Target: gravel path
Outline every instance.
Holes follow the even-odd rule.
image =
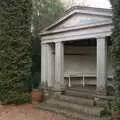
[[[29,104],[25,104],[27,105],[18,105],[20,106],[10,105],[11,106],[7,105],[7,106],[0,105],[0,120],[70,120],[60,115],[58,115],[54,113],[42,111],[35,109],[35,105]]]

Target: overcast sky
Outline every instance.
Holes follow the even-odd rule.
[[[100,7],[105,8],[110,8],[111,7],[110,4],[109,0],[86,0],[86,4],[90,6]]]
[[[83,5],[88,6],[94,7],[105,8],[111,8],[111,6],[109,0],[60,0],[63,2],[67,2],[70,6],[70,4],[75,5],[82,5],[85,6]]]

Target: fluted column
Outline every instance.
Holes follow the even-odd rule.
[[[54,69],[55,66],[53,65],[55,64],[54,61],[55,61],[54,58],[55,60],[53,52],[54,50],[52,44],[47,44],[47,74],[48,72],[47,76],[48,86],[49,88],[53,88],[54,86],[54,82],[55,78],[54,73],[55,69],[54,71],[55,67]]]
[[[55,45],[55,90],[60,91],[62,91],[63,90],[65,85],[64,82],[64,44],[61,42],[56,42]]]
[[[45,85],[47,82],[47,44],[43,43],[41,43],[41,85],[45,86]]]
[[[107,39],[106,41],[105,37],[100,37],[102,38],[98,38],[97,41],[97,94],[101,94],[106,95],[107,91]]]

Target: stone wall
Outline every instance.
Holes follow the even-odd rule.
[[[71,46],[72,47],[68,46],[70,47],[65,47],[65,72],[77,72],[92,73],[96,73],[96,47],[87,47]],[[111,75],[112,75],[112,71],[113,72],[111,59],[109,53],[108,55],[108,74]]]

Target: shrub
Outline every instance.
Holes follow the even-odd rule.
[[[5,104],[10,103],[12,103],[19,104],[28,102],[30,99],[29,94],[29,90],[25,83],[29,80],[30,80],[31,70],[31,22],[31,15],[32,11],[31,1],[29,0],[1,0],[0,3],[0,101]]]
[[[113,16],[113,23],[114,27],[112,37],[112,52],[113,66],[115,70],[114,77],[115,83],[114,81],[114,86],[115,90],[114,99],[111,106],[112,107],[111,110],[114,111],[120,112],[120,1],[118,0],[110,0],[111,4],[112,4]],[[120,119],[120,118],[116,118],[116,119]]]

